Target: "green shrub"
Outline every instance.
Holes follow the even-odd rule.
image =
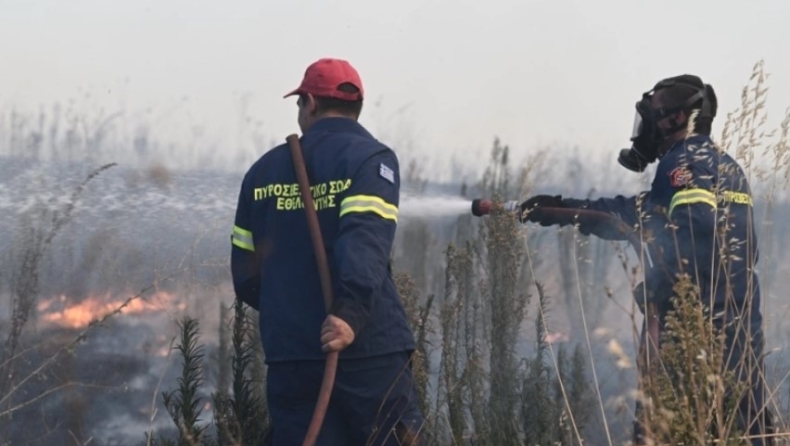
[[[234,316],[231,322],[233,353],[229,359],[232,370],[231,393],[221,386],[210,396],[214,405],[213,434],[209,434],[208,423],[200,424],[200,392],[205,383],[202,374],[202,347],[197,344],[199,336],[197,319],[186,318],[180,323],[181,341],[176,347],[182,354],[182,376],[178,379],[179,387],[174,392],[162,392],[164,404],[178,430],[178,435],[176,439],[147,435],[148,444],[155,446],[242,445],[259,445],[265,441],[270,432],[270,424],[265,394],[265,376],[262,351],[258,331],[246,305],[236,301],[233,306]]]

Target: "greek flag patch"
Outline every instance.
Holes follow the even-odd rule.
[[[380,176],[386,179],[392,183],[394,184],[395,181],[394,176],[394,171],[383,163],[381,163],[380,166],[379,172]]]

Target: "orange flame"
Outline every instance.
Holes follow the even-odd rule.
[[[38,310],[43,313],[42,320],[65,327],[76,329],[87,327],[92,322],[100,319],[109,313],[117,310],[127,300],[114,298],[109,295],[102,296],[88,296],[80,302],[72,305],[68,305],[68,299],[64,294],[40,302],[37,306]],[[126,314],[139,314],[148,312],[159,311],[169,306],[174,306],[181,311],[187,306],[183,303],[177,303],[175,295],[164,292],[158,292],[153,296],[144,300],[138,297],[127,304],[120,312]],[[59,310],[55,308],[63,308]]]

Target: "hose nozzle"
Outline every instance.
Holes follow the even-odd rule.
[[[472,201],[472,214],[478,217],[489,214],[494,207],[494,203],[490,200],[486,199],[476,199]],[[500,208],[506,211],[515,211],[519,209],[520,205],[519,201],[511,200],[513,201],[508,201],[501,204]]]

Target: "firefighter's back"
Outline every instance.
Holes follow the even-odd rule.
[[[260,318],[261,330],[267,361],[319,360],[325,357],[321,350],[320,330],[326,314],[315,257],[300,192],[294,171],[289,147],[285,144],[275,148],[263,156],[250,171],[250,180],[254,182],[251,210],[256,244],[262,246],[261,259]],[[374,157],[391,160],[391,168],[397,170],[397,159],[392,150],[374,139],[363,127],[354,121],[342,118],[329,118],[318,122],[300,140],[333,280],[336,299],[341,299],[348,290],[339,283],[339,263],[346,260],[338,257],[337,247],[342,205],[354,192],[354,180],[363,164]],[[413,337],[391,276],[388,272],[382,279],[373,296],[368,320],[351,345],[341,352],[341,359],[367,357],[414,349]],[[362,249],[349,254],[357,257],[360,264],[374,264],[390,254],[377,250]],[[372,227],[363,236],[374,238],[392,239],[395,229],[394,225]],[[368,273],[363,269],[352,273],[364,276]],[[374,214],[368,218],[382,218]],[[387,204],[397,207],[397,202]]]

